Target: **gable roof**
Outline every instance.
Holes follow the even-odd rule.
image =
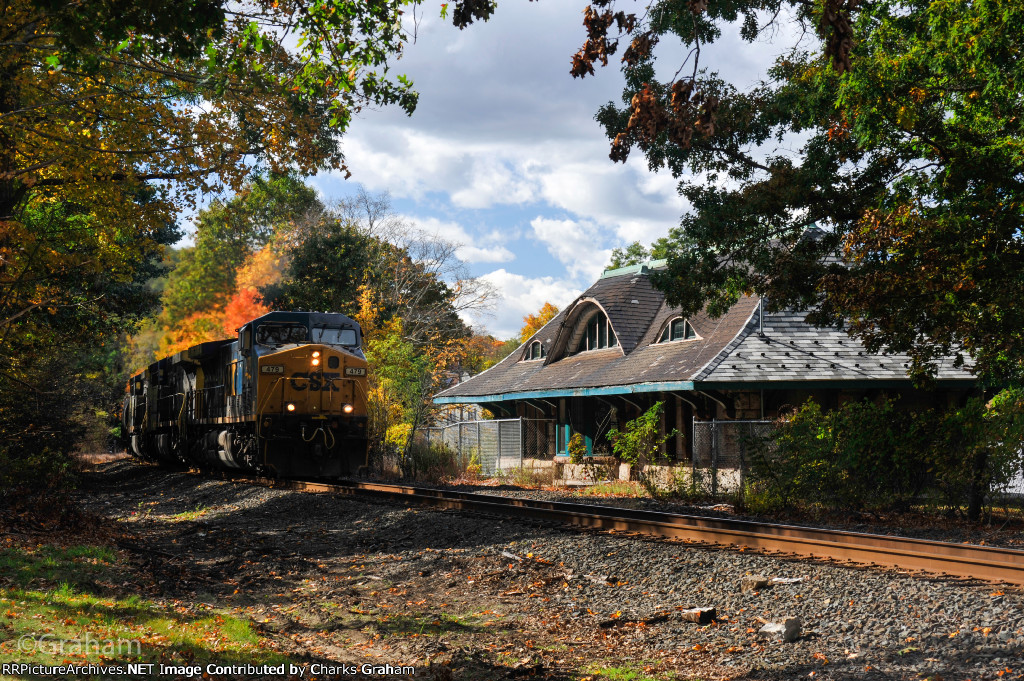
[[[910,361],[905,355],[873,355],[843,331],[807,325],[801,312],[766,313],[762,322],[760,300],[757,296],[744,296],[723,315],[715,319],[702,312],[687,318],[698,337],[692,340],[658,343],[660,333],[668,321],[680,315],[650,283],[646,266],[608,272],[505,359],[487,370],[434,396],[437,403],[496,401],[521,398],[719,388],[782,387],[787,384],[845,386],[911,384],[906,372]],[[582,309],[594,304],[606,312],[620,345],[569,355],[565,353],[568,337]],[[954,368],[952,358],[941,361],[938,380],[975,381],[975,377],[965,368]],[[548,356],[543,360],[524,360],[525,349],[534,341],[542,342]]]

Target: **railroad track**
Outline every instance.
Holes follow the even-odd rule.
[[[821,559],[829,559],[996,582],[1024,585],[1024,551],[1020,550],[758,522],[565,502],[513,498],[473,493],[388,484],[351,482],[335,483],[289,480],[256,479],[244,476],[225,476],[281,488],[390,499],[438,507],[561,522],[594,529],[621,531]]]

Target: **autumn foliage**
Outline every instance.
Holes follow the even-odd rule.
[[[549,302],[545,302],[539,310],[535,313],[527,314],[523,319],[524,325],[521,329],[519,335],[520,342],[525,342],[558,314],[559,309]]]
[[[385,197],[365,194],[329,208],[320,203],[310,188],[289,175],[258,178],[229,200],[214,203],[198,214],[195,245],[178,253],[163,290],[163,309],[152,321],[158,331],[146,362],[205,341],[234,337],[242,324],[271,310],[298,309],[344,312],[358,320],[363,332],[363,349],[370,364],[368,400],[371,452],[378,463],[387,458],[396,468],[408,467],[412,432],[430,418],[432,396],[483,349],[458,314],[486,304],[493,293],[489,287],[465,275],[453,245],[417,232],[394,217]]]

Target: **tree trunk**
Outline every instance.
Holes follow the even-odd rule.
[[[973,454],[970,483],[968,494],[968,519],[973,522],[980,520],[985,497],[988,491],[990,479],[988,468],[989,452],[987,448],[981,448]]]

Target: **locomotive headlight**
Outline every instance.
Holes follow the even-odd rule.
[[[295,412],[296,407],[294,403],[287,403],[286,407],[287,411],[291,412]]]
[[[318,366],[320,363],[320,359],[318,358],[313,358],[311,361],[312,366]]]
[[[352,404],[345,404],[342,408],[343,412],[347,414],[348,414],[352,413],[354,408]]]
[[[312,353],[312,357],[315,358],[319,358],[321,353],[319,352],[321,351],[313,351]]]

